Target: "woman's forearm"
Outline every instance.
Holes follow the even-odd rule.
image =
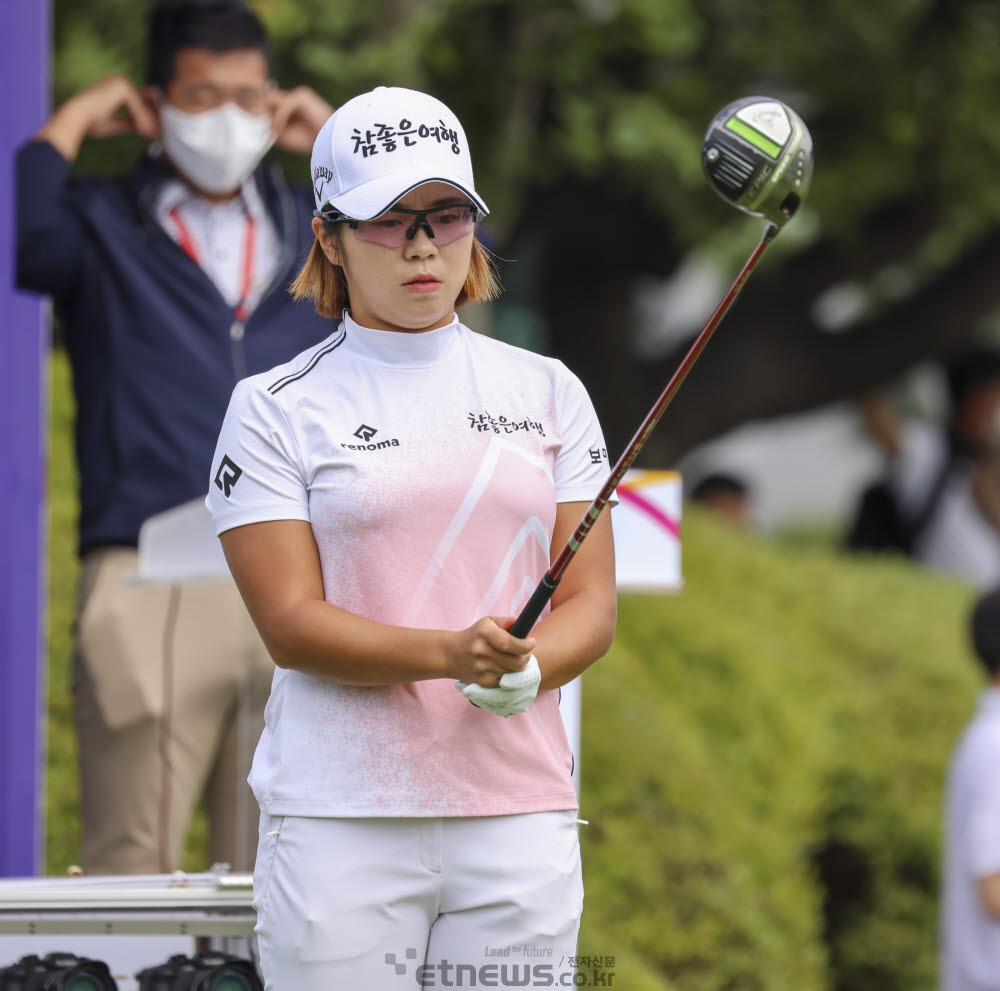
[[[579,592],[559,603],[531,632],[537,640],[535,652],[542,674],[541,690],[559,688],[579,675],[591,664],[607,653],[613,639],[617,614],[617,599],[613,591],[592,589]]]
[[[300,602],[268,620],[260,631],[276,664],[352,685],[380,685],[449,677],[449,656],[447,631],[414,629],[384,625],[358,616],[323,601],[308,599]]]

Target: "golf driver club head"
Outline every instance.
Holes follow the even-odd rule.
[[[780,228],[798,211],[808,192],[813,172],[813,149],[811,136],[799,116],[780,100],[762,96],[751,96],[730,103],[713,118],[704,137],[701,156],[702,168],[711,185],[722,198],[750,215],[763,217]]]

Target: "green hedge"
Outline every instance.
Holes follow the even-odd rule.
[[[965,643],[964,624],[973,593],[959,584],[935,580],[902,562],[851,560],[827,551],[740,537],[693,512],[684,523],[684,590],[676,596],[623,598],[615,647],[585,678],[581,813],[587,895],[580,954],[615,960],[602,966],[603,979],[627,991],[821,991],[930,991],[934,987],[942,782],[947,754],[972,707],[979,683]],[[69,654],[76,567],[73,543],[76,509],[70,435],[72,409],[66,360],[57,353],[52,363],[49,744],[47,868],[57,874],[78,859],[77,789],[69,697]],[[199,816],[189,840],[186,867],[206,867],[204,820]]]
[[[61,873],[79,860],[78,785],[76,774],[76,749],[72,726],[70,671],[71,642],[78,568],[75,540],[78,514],[77,479],[73,457],[72,425],[74,408],[70,393],[70,377],[65,354],[56,351],[50,363],[50,410],[48,436],[48,624],[48,697],[46,811],[46,868],[49,873]]]
[[[792,991],[918,991],[935,987],[942,784],[946,758],[980,687],[963,632],[973,593],[962,585],[931,578],[904,562],[848,559],[829,550],[789,549],[761,539],[743,538],[692,512],[684,524],[684,590],[677,596],[623,599],[615,648],[585,676],[582,812],[587,895],[581,951],[616,956],[618,985],[629,989],[788,989]]]

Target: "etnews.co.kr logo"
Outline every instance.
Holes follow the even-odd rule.
[[[408,977],[420,988],[498,988],[615,988],[614,956],[559,956],[552,948],[526,944],[499,947],[484,946],[483,958],[500,958],[493,962],[459,962],[443,959],[433,963],[421,962],[417,948],[409,947],[401,954],[389,952],[384,955],[385,964],[399,977]]]
[[[377,442],[373,440],[378,433],[378,429],[363,423],[352,434],[363,443],[357,444],[342,443],[342,447],[351,450],[377,450],[400,446],[399,438],[384,439]]]
[[[398,961],[395,953],[385,953],[385,963],[393,967],[397,976],[405,975],[407,971],[407,965]],[[418,954],[416,948],[406,948],[404,955],[407,960],[416,960]]]

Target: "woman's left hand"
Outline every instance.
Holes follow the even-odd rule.
[[[526,711],[536,697],[541,680],[541,672],[537,661],[533,654],[522,670],[504,674],[500,679],[498,687],[487,688],[477,684],[467,684],[461,681],[455,682],[455,687],[475,705],[504,718]]]

